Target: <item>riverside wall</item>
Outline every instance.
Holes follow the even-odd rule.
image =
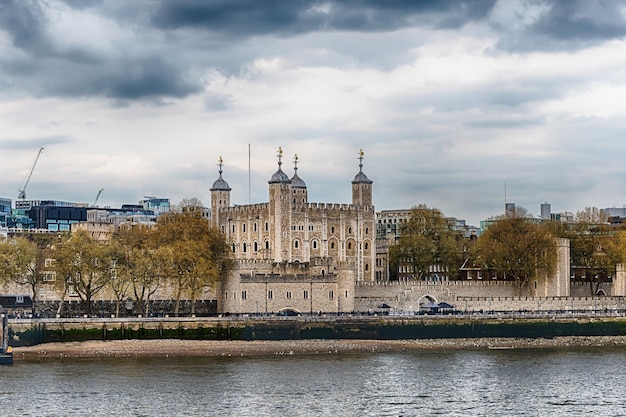
[[[626,335],[626,317],[605,315],[585,316],[553,316],[547,315],[535,317],[487,315],[471,316],[457,316],[453,315],[397,317],[385,316],[325,316],[244,318],[235,319],[217,318],[117,319],[56,319],[10,320],[9,325],[10,344],[15,347],[33,345],[49,342],[76,342],[92,340],[159,339],[217,340],[292,340],[315,339],[364,339],[381,340],[500,337],[529,338],[567,336],[617,336]]]

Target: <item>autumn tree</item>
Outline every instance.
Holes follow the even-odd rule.
[[[390,270],[392,274],[397,274],[399,267],[405,265],[411,270],[415,278],[421,280],[430,277],[432,268],[436,268],[444,275],[456,278],[462,261],[462,251],[461,242],[463,238],[462,233],[454,228],[454,224],[437,208],[430,208],[425,205],[420,205],[412,208],[408,221],[400,227],[401,234],[396,244],[389,248],[389,254]]]
[[[85,314],[92,315],[92,302],[95,296],[110,282],[115,270],[111,248],[108,244],[97,243],[86,231],[81,230],[66,237],[56,252],[56,259],[57,277],[57,281],[65,294],[70,287],[79,297],[83,305]]]
[[[165,262],[163,254],[165,250],[158,247],[154,228],[144,226],[140,226],[121,230],[114,236],[124,255],[123,269],[120,271],[130,287],[129,289],[137,303],[137,313],[142,312],[147,315],[149,314],[150,299],[162,285],[165,267]]]
[[[480,257],[483,263],[499,277],[514,282],[518,295],[521,295],[522,288],[533,278],[554,273],[557,260],[555,239],[548,228],[542,226],[531,218],[519,212],[496,218],[480,236],[477,243]]]
[[[35,308],[37,289],[41,281],[41,277],[39,265],[39,249],[37,244],[23,237],[18,237],[6,240],[0,242],[0,280],[4,282],[10,282],[24,287],[28,287],[30,291],[33,304],[33,314]]]
[[[614,275],[617,264],[624,262],[624,253],[621,243],[623,237],[622,232],[610,226],[607,222],[607,216],[603,211],[593,207],[588,207],[576,214],[574,222],[564,229],[562,236],[570,240],[570,256],[574,272],[588,283],[591,295],[595,295],[598,291],[601,283]]]
[[[207,219],[203,217],[203,211],[201,207],[196,205],[189,205],[182,211],[169,213],[159,217],[156,228],[157,244],[161,248],[166,266],[168,279],[174,291],[175,307],[174,314],[178,315],[180,310],[180,301],[183,295],[188,295],[191,301],[192,309],[192,314],[195,313],[195,302],[205,288],[213,286],[217,280],[225,276],[232,267],[233,262],[229,248],[222,234],[217,230],[211,227]]]

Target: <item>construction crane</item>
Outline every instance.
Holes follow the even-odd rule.
[[[102,193],[104,189],[102,187],[98,192],[96,197],[95,197],[94,201],[91,206],[92,207],[96,207],[98,201],[101,196]]]
[[[44,148],[40,148],[38,153],[33,164],[26,177],[21,187],[18,191],[18,199],[23,200],[27,199],[26,198],[26,189],[27,187],[34,170],[39,158],[43,152]]]

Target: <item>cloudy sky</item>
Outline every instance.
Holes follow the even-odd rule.
[[[524,0],[488,1],[418,0],[305,1],[289,0],[0,0],[0,196],[15,199],[40,147],[45,148],[26,190],[27,198],[92,202],[103,187],[99,205],[135,203],[145,195],[168,197],[175,203],[186,197],[196,197],[209,204],[209,189],[218,174],[217,158],[224,157],[224,177],[232,187],[231,203],[266,202],[268,180],[276,169],[278,146],[284,148],[284,172],[293,174],[293,155],[299,154],[298,175],[307,182],[310,202],[349,202],[360,149],[365,150],[364,171],[373,182],[376,210],[408,208],[421,202],[473,224],[502,212],[505,199],[538,214],[541,202],[550,201],[553,212],[581,210],[588,206],[621,207],[626,201],[626,1],[563,0],[559,1]]]

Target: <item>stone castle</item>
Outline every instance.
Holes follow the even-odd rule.
[[[282,149],[278,150],[278,169],[269,180],[269,199],[267,203],[231,206],[229,185],[222,177],[222,162],[220,158],[219,177],[211,188],[211,224],[222,231],[231,246],[237,262],[234,272],[217,287],[218,312],[272,313],[287,309],[299,312],[329,311],[336,312],[354,312],[355,287],[358,282],[374,282],[375,248],[375,212],[372,202],[372,182],[363,171],[363,151],[359,155],[359,170],[352,181],[352,204],[320,203],[309,203],[306,183],[298,176],[297,155],[294,160],[294,175],[290,178],[282,169]]]

